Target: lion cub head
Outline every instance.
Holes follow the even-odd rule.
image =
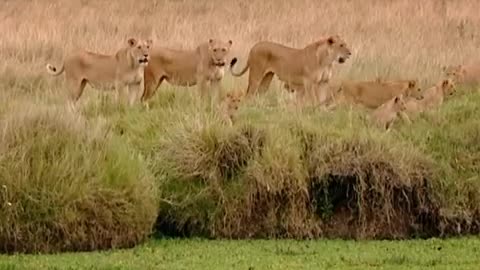
[[[237,111],[244,95],[245,94],[241,91],[232,91],[227,93],[221,101],[220,106],[220,111],[225,121],[231,125],[233,122],[234,115]]]
[[[220,40],[214,39],[209,39],[208,44],[208,51],[211,61],[211,62],[214,66],[223,67],[224,67],[227,62],[227,57],[230,51],[231,47],[233,43],[231,39],[226,42]]]
[[[128,49],[129,54],[135,62],[142,66],[147,66],[149,61],[150,46],[151,47],[153,42],[151,39],[145,40],[138,40],[134,38],[129,38],[127,42],[129,51]]]
[[[336,61],[341,64],[346,62],[347,59],[351,56],[351,52],[346,43],[343,39],[341,39],[339,35],[335,35],[328,37],[326,40],[327,50],[329,54],[328,55],[332,61]],[[317,56],[321,56],[323,53],[323,46],[319,46],[319,47],[317,51]]]
[[[456,92],[454,80],[450,78],[449,78],[441,81],[440,88],[441,88],[444,95],[445,96],[450,96],[454,94]]]
[[[462,80],[464,76],[465,76],[466,72],[465,68],[461,65],[455,65],[457,66],[452,66],[442,67],[442,71],[444,72],[445,77],[451,79],[455,82],[463,81]]]
[[[407,88],[405,92],[405,96],[408,97],[412,97],[414,98],[419,99],[423,98],[421,92],[422,94],[422,90],[418,85],[418,84],[416,80],[411,80],[407,81]]]

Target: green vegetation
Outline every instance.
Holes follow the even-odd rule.
[[[306,269],[406,269],[410,270],[425,269],[477,269],[480,264],[479,252],[480,246],[480,238],[464,238],[460,239],[438,240],[439,239],[400,241],[351,241],[331,240],[321,241],[267,240],[212,241],[195,239],[187,240],[168,240],[152,241],[132,249],[103,252],[87,253],[69,253],[54,255],[26,255],[0,256],[0,269],[18,270],[23,269],[69,269],[73,270],[88,269],[113,269],[117,270],[126,269],[130,270],[141,269],[206,269],[211,270],[222,269]]]
[[[151,176],[139,157],[131,152],[126,144],[109,132],[104,125],[98,121],[87,121],[82,117],[75,116],[58,109],[38,106],[21,111],[14,111],[4,116],[0,126],[0,222],[0,251],[5,252],[17,251],[24,252],[70,250],[87,250],[117,247],[131,247],[145,239],[151,232],[152,225],[156,218],[157,198]]]
[[[330,113],[311,108],[295,110],[282,105],[284,101],[277,93],[243,103],[234,127],[224,127],[213,104],[199,101],[192,92],[166,89],[158,93],[149,112],[140,107],[130,108],[116,105],[109,97],[94,97],[74,115],[59,107],[32,106],[26,101],[21,101],[2,113],[0,159],[2,193],[0,211],[5,218],[0,223],[2,251],[46,252],[76,250],[91,250],[113,247],[130,247],[142,241],[152,231],[160,235],[179,235],[218,238],[297,238],[338,237],[352,239],[405,239],[415,237],[449,236],[478,233],[480,221],[479,207],[480,193],[479,169],[480,152],[476,142],[480,137],[480,122],[474,117],[479,111],[480,94],[459,95],[451,99],[437,111],[421,115],[410,125],[399,121],[392,132],[386,133],[371,125],[365,111],[340,108]]]

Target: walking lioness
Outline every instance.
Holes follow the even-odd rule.
[[[215,39],[210,39],[209,41],[201,44],[194,50],[188,51],[171,49],[160,47],[152,48],[149,66],[145,70],[145,91],[142,97],[142,101],[145,102],[152,97],[155,91],[160,85],[165,80],[173,85],[184,86],[192,86],[197,85],[202,96],[204,95],[208,84],[219,90],[221,80],[224,76],[226,62],[233,42],[229,40],[226,42]]]
[[[327,38],[321,39],[301,49],[292,48],[276,43],[265,41],[260,42],[253,46],[249,54],[246,66],[238,73],[232,70],[237,61],[237,58],[233,58],[230,64],[233,76],[241,76],[249,69],[248,87],[246,92],[247,96],[262,92],[267,90],[275,74],[278,76],[279,80],[290,85],[304,85],[308,97],[315,98],[317,94],[316,91],[321,83],[327,83],[331,76],[331,69],[335,60],[342,64],[352,55],[346,44],[338,35],[334,35]]]
[[[113,85],[116,90],[117,100],[122,96],[125,88],[128,88],[129,96],[129,103],[133,104],[136,98],[138,98],[142,95],[144,87],[144,68],[148,65],[149,59],[149,51],[152,44],[152,40],[138,40],[134,38],[128,38],[126,46],[117,51],[115,55],[104,55],[82,50],[73,53],[65,57],[63,64],[59,69],[50,64],[46,64],[47,72],[52,75],[57,76],[65,72],[66,80],[70,90],[70,104],[73,108],[78,100],[80,98],[87,83],[93,86],[104,85]]]

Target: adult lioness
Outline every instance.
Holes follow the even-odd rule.
[[[377,108],[389,100],[398,95],[403,94],[403,97],[420,97],[421,89],[417,85],[416,80],[381,81],[377,80],[373,81],[353,81],[343,82],[338,90],[335,98],[337,102],[344,102],[363,105],[368,108],[373,109]]]
[[[331,76],[331,70],[334,60],[343,63],[352,55],[346,44],[338,35],[336,35],[321,39],[301,49],[292,48],[276,43],[265,41],[260,42],[254,45],[250,50],[246,66],[239,73],[232,70],[237,61],[237,58],[233,58],[230,64],[233,76],[241,76],[249,69],[248,87],[246,92],[247,96],[266,91],[269,87],[274,75],[278,76],[279,80],[290,85],[303,85],[309,97],[315,98],[317,94],[315,90],[323,83],[328,82]]]
[[[80,97],[87,83],[93,86],[98,85],[113,85],[116,90],[117,99],[122,96],[125,88],[128,88],[129,96],[129,103],[133,104],[136,98],[140,97],[143,92],[144,82],[144,69],[148,64],[150,47],[153,43],[152,40],[138,40],[134,38],[129,38],[125,47],[121,48],[113,55],[107,55],[99,54],[83,50],[78,51],[66,56],[61,67],[57,68],[50,64],[46,64],[47,72],[52,75],[57,76],[65,71],[66,80],[70,88],[70,104],[73,108]]]
[[[152,48],[149,65],[145,70],[145,90],[141,100],[145,102],[152,97],[155,91],[160,85],[165,80],[173,85],[184,86],[191,86],[198,85],[201,95],[205,94],[207,83],[219,90],[221,80],[224,76],[227,59],[229,53],[233,42],[229,40],[226,42],[215,39],[210,39],[209,41],[201,44],[194,50],[178,50],[161,47]]]
[[[475,62],[477,63],[473,63],[466,65],[461,65],[442,67],[445,77],[453,80],[456,85],[464,85],[468,87],[480,87],[480,62]]]

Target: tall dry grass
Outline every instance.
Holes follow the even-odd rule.
[[[438,78],[441,65],[466,61],[475,55],[480,43],[480,37],[477,30],[480,25],[480,17],[478,13],[480,2],[473,0],[460,0],[456,1],[434,0],[350,1],[346,0],[328,1],[301,0],[295,1],[260,0],[240,1],[202,0],[137,1],[133,0],[111,1],[99,1],[85,0],[72,2],[35,0],[3,1],[0,10],[2,40],[0,38],[0,75],[20,80],[25,76],[44,79],[44,64],[49,61],[61,61],[64,53],[77,48],[82,48],[105,53],[112,53],[130,36],[152,36],[156,44],[172,47],[191,48],[210,37],[227,38],[234,40],[233,53],[244,57],[252,45],[261,40],[271,40],[295,47],[300,47],[322,36],[335,33],[343,36],[353,50],[354,57],[338,70],[340,78],[368,78],[377,76],[396,77],[418,77],[424,82],[430,83]]]

